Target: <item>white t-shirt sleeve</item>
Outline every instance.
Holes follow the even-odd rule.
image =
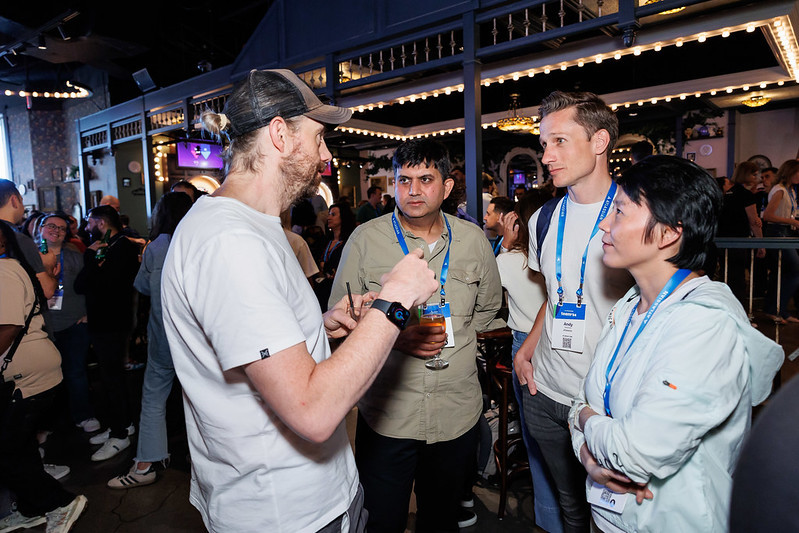
[[[294,307],[297,303],[288,300],[290,282],[286,270],[287,258],[286,249],[267,242],[255,235],[244,232],[227,234],[211,242],[198,262],[193,286],[186,287],[192,309],[207,335],[223,371],[269,357],[306,340]],[[253,247],[266,247],[265,253],[252,253]]]

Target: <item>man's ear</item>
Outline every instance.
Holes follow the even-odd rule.
[[[444,199],[448,198],[450,194],[453,189],[455,184],[454,179],[448,177],[444,180],[444,184],[445,190]]]
[[[610,151],[610,136],[609,132],[605,129],[598,129],[592,137],[592,141],[594,145],[595,154],[598,155]]]
[[[284,152],[287,150],[289,133],[289,128],[286,120],[279,116],[271,120],[268,126],[268,131],[271,142],[279,152]]]

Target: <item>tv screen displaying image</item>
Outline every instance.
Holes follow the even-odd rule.
[[[178,167],[198,169],[224,169],[224,163],[221,157],[222,146],[217,144],[189,142],[177,142],[177,151]]]

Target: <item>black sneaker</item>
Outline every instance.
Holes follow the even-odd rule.
[[[467,508],[462,507],[459,511],[458,518],[458,528],[467,528],[477,523],[477,517],[475,512]]]

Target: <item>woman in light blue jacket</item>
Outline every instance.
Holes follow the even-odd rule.
[[[674,156],[653,156],[630,168],[618,181],[620,188],[610,214],[602,223],[605,265],[629,270],[637,283],[609,314],[581,395],[574,400],[570,415],[573,450],[588,471],[587,492],[595,524],[604,532],[689,531],[726,532],[733,470],[751,419],[751,407],[765,400],[784,358],[782,348],[751,327],[747,314],[725,284],[712,281],[703,273],[716,267],[708,265],[722,195],[713,180],[702,168]]]

